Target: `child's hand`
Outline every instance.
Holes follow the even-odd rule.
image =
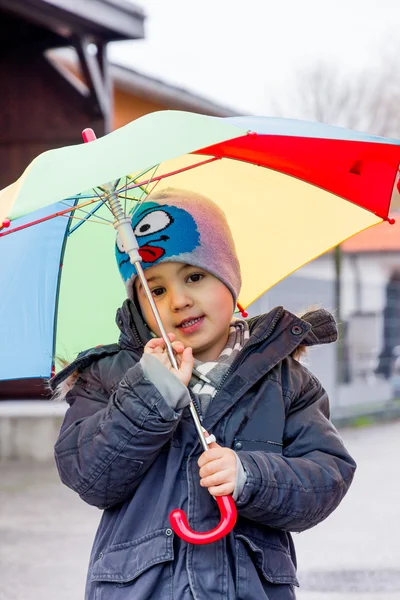
[[[177,370],[172,367],[166,348],[165,341],[161,338],[154,338],[147,343],[144,348],[144,353],[151,354],[156,358],[169,370],[185,385],[187,386],[191,377],[194,364],[194,360],[191,347],[185,348],[183,342],[175,341],[176,337],[175,334],[169,332],[168,337],[171,341],[172,345],[179,369]]]
[[[210,449],[202,454],[197,462],[200,469],[200,485],[207,488],[211,495],[216,496],[231,495],[235,489],[237,473],[237,461],[235,452],[229,448],[223,447],[214,442],[209,445]]]

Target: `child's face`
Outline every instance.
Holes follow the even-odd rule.
[[[229,326],[233,312],[233,301],[231,292],[221,281],[203,269],[175,262],[167,262],[146,269],[145,274],[165,329],[167,333],[174,333],[179,341],[193,349],[194,356],[201,361],[216,359],[225,346],[229,333]],[[153,332],[159,335],[156,323],[143,289],[137,277],[135,283],[138,298],[143,315],[148,325]]]

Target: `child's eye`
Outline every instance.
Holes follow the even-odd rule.
[[[187,282],[192,283],[197,282],[204,278],[204,275],[200,273],[194,273],[187,278]]]
[[[154,288],[152,291],[152,295],[155,296],[159,296],[161,295],[166,291],[165,288],[161,287],[157,288]]]

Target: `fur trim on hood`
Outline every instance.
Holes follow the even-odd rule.
[[[52,396],[51,401],[57,402],[61,402],[65,400],[65,398],[68,393],[74,386],[80,375],[79,370],[76,370],[59,384],[58,384]]]
[[[324,309],[320,308],[311,308],[308,312],[301,316],[301,320],[308,322],[312,327],[301,345],[298,346],[292,355],[293,358],[299,361],[307,352],[308,347],[318,344],[324,344],[336,342],[338,338],[338,331],[335,319],[331,313]]]

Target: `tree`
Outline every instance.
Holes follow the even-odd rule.
[[[335,65],[320,62],[300,71],[294,81],[294,88],[290,96],[290,102],[286,102],[286,106],[274,106],[274,113],[280,116],[293,117],[336,125],[387,137],[400,137],[400,72],[394,60],[383,60],[378,67],[356,72],[345,72]]]

